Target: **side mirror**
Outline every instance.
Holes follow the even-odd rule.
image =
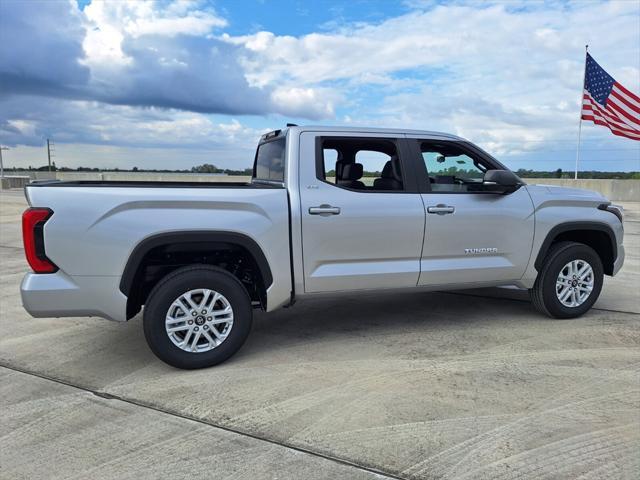
[[[507,194],[513,192],[519,188],[523,183],[518,176],[509,170],[489,170],[484,174],[482,186],[484,191]]]

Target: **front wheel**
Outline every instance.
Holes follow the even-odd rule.
[[[577,242],[561,242],[552,246],[546,257],[533,287],[530,291],[533,304],[540,312],[555,318],[572,318],[580,316],[590,309],[597,299],[602,289],[604,272],[601,259],[591,247]]]
[[[181,268],[167,275],[152,290],[145,305],[143,322],[145,337],[150,348],[161,360],[177,368],[190,369],[209,367],[224,361],[238,351],[245,341],[251,328],[252,318],[251,301],[244,287],[237,278],[224,270],[216,267],[202,265]]]

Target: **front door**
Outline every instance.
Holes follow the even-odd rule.
[[[459,142],[439,142],[433,141],[417,141],[418,148],[428,175],[425,179],[429,184],[428,192],[422,194],[427,213],[424,243],[421,264],[420,285],[446,285],[451,284],[472,286],[486,284],[507,283],[521,278],[529,262],[534,232],[534,213],[533,204],[525,188],[520,188],[511,194],[502,194],[474,191],[474,186],[481,182],[485,171],[503,167],[470,146]]]
[[[321,292],[415,286],[418,281],[425,220],[424,205],[404,162],[401,145],[402,140],[390,135],[377,135],[369,137],[326,134],[304,132],[300,140],[300,186],[304,279],[306,292]]]

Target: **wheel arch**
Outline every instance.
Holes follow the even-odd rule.
[[[136,283],[140,281],[145,268],[145,262],[151,252],[163,247],[171,247],[177,245],[196,245],[199,252],[213,252],[226,248],[237,248],[247,252],[255,263],[261,280],[260,302],[266,307],[266,291],[273,282],[272,272],[266,257],[262,249],[254,239],[242,233],[223,231],[197,231],[167,232],[153,235],[142,240],[134,247],[123,270],[118,289],[127,297],[127,319],[132,318],[139,310],[145,299],[136,294]]]
[[[547,234],[538,252],[534,265],[538,272],[541,270],[544,260],[549,250],[553,244],[562,241],[573,241],[585,244],[594,249],[602,261],[605,275],[613,275],[614,264],[617,254],[617,244],[615,234],[611,226],[602,222],[579,221],[577,222],[567,222],[554,226]]]

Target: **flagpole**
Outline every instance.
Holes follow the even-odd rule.
[[[581,132],[582,120],[582,108],[584,92],[584,86],[586,78],[586,63],[588,51],[588,43],[585,47],[585,61],[583,77],[583,89],[580,96],[580,108],[579,123],[577,143],[576,156],[574,177],[574,181],[578,179],[578,171],[580,151]]]

